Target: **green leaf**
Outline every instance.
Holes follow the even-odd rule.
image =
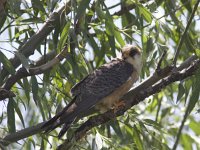
[[[30,18],[21,20],[21,22],[28,23],[32,23],[32,22],[36,23],[40,23],[44,22],[40,19],[42,18],[38,18],[34,17],[35,18]]]
[[[21,113],[20,109],[15,101],[13,101],[13,103],[15,110],[19,117],[22,123],[24,128],[25,128],[25,125],[22,113]]]
[[[45,13],[45,10],[41,1],[39,0],[31,0],[32,4],[32,6],[34,9],[35,11],[35,9],[40,11],[44,13]]]
[[[27,79],[28,78],[23,78],[23,88],[26,96],[28,100],[29,103],[30,97],[30,85]]]
[[[42,99],[39,97],[39,95],[41,91],[41,89],[39,92],[39,86],[38,85],[37,78],[34,76],[32,76],[31,79],[32,87],[33,99],[35,103],[39,108],[43,118],[44,121],[45,119],[45,117],[43,108],[41,102]]]
[[[113,36],[115,31],[115,29],[114,31],[115,26],[111,20],[107,19],[106,19],[105,23],[106,33],[111,36]]]
[[[40,150],[45,150],[45,148],[46,150],[45,145],[43,138],[41,142]]]
[[[107,35],[109,44],[110,44],[111,50],[113,56],[116,57],[115,48],[115,41],[114,36],[111,36]]]
[[[157,2],[152,1],[148,4],[148,8],[150,9],[150,12],[155,12],[156,11],[158,6],[157,7]]]
[[[96,6],[95,8],[98,18],[102,20],[102,19],[106,19],[106,15],[101,9],[99,6]]]
[[[149,12],[147,8],[146,8],[141,5],[137,5],[139,9],[139,12],[142,17],[144,17],[145,20],[149,23],[153,22],[152,21],[152,16],[150,12]]]
[[[38,84],[36,77],[35,76],[31,76],[31,81],[32,85],[31,83],[32,87],[33,99],[36,105],[39,103],[37,102],[39,97],[38,96],[38,87],[39,89]]]
[[[20,60],[23,66],[24,67],[25,67],[28,72],[30,67],[30,66],[28,62],[28,59],[21,53],[16,51],[14,52],[15,54]]]
[[[173,37],[173,34],[171,30],[168,26],[168,25],[165,24],[160,22],[160,25],[163,30],[164,30],[165,34]]]
[[[9,10],[12,12],[10,13],[16,14],[20,16],[22,13],[20,9],[20,6],[22,2],[21,0],[10,0],[8,1],[7,1],[10,7]]]
[[[184,7],[186,7],[187,10],[191,13],[192,12],[191,1],[185,0],[181,0],[182,3]]]
[[[198,58],[200,58],[200,49],[195,49],[195,53]]]
[[[189,114],[190,114],[193,109],[195,106],[195,105],[199,99],[200,89],[199,91],[200,87],[200,84],[197,83],[200,83],[200,69],[196,72],[194,80],[192,87],[192,91],[189,102],[189,109],[188,107],[189,112],[188,110]]]
[[[107,8],[106,6],[106,17],[107,15],[105,23],[106,27],[106,32],[109,36],[113,36],[114,34],[114,36],[118,42],[121,46],[122,48],[125,44],[125,43],[119,31],[118,29],[117,31],[117,28],[114,23],[112,16],[110,14],[108,9]]]
[[[114,35],[116,39],[119,43],[121,46],[122,48],[125,44],[125,43],[119,31],[115,30],[114,31]]]
[[[85,13],[86,8],[89,6],[90,0],[82,0],[80,3],[78,8],[77,11],[76,20],[75,18],[76,21],[80,19],[80,17],[82,17]]]
[[[13,75],[15,72],[15,70],[12,64],[11,63],[4,54],[0,51],[0,61],[3,65],[3,66],[9,73]]]
[[[189,126],[194,132],[197,136],[200,136],[199,123],[200,122],[197,122],[193,119],[192,118],[189,124]]]
[[[85,38],[86,40],[87,38],[87,40],[92,47],[94,51],[94,52],[99,51],[99,48],[96,42],[93,37],[89,34],[88,34],[84,31],[83,30],[83,34]]]
[[[157,129],[160,129],[161,127],[162,126],[155,121],[150,119],[143,119],[143,120],[147,125],[157,127]]]
[[[61,34],[60,40],[58,44],[58,50],[61,51],[61,50],[65,44],[67,39],[68,39],[68,34],[71,23],[69,20],[63,29],[62,33]]]
[[[178,93],[176,103],[178,103],[185,93],[185,89],[182,83],[183,82],[181,82],[178,87]]]
[[[37,102],[38,105],[41,113],[42,115],[43,120],[45,121],[46,119],[45,120],[45,115],[42,103],[42,101],[41,103],[42,99],[39,99]],[[46,101],[46,100],[45,99],[45,101]]]
[[[133,138],[137,147],[138,150],[143,150],[143,143],[140,137],[140,135],[139,131],[136,126],[137,125],[134,125],[133,130]]]
[[[111,122],[110,125],[118,136],[122,138],[123,138],[123,135],[120,127],[118,121],[115,120]]]
[[[7,107],[7,119],[8,129],[9,133],[13,133],[16,132],[15,119],[14,104],[14,99],[13,98],[9,98],[8,104]]]
[[[147,45],[146,49],[147,51],[146,50],[147,55],[150,55],[148,54],[154,50],[154,41],[152,37],[149,37],[147,40],[147,42],[146,47]]]
[[[193,148],[192,147],[192,143],[194,143],[194,140],[192,139],[190,135],[186,134],[182,134],[181,137],[181,143],[185,150],[192,150]]]
[[[6,16],[7,12],[7,9],[6,11],[3,7],[2,10],[4,10],[6,13],[5,14],[1,13],[0,24],[0,32],[1,30],[1,29],[3,26],[6,20],[7,14]],[[5,5],[3,3],[2,1],[2,5]],[[4,3],[6,4],[6,0]]]

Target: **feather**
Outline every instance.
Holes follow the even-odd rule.
[[[69,105],[64,108],[64,109],[51,119],[45,123],[42,127],[43,129],[44,127],[46,132],[50,131],[63,124],[65,124],[63,128],[59,134],[59,138],[67,131],[71,124],[75,119],[76,118],[84,112],[88,110],[92,107],[99,103],[102,99],[110,94],[126,82],[129,78],[134,70],[133,66],[125,61],[117,59],[112,61],[111,62],[104,65],[94,71],[94,72],[87,76],[80,82],[74,86],[71,90],[72,95],[75,96],[75,97]]]

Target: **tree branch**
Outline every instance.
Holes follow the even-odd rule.
[[[53,59],[49,61],[49,62],[45,64],[40,66],[34,67],[31,68],[27,71],[25,67],[21,67],[16,73],[8,78],[6,83],[5,84],[2,89],[0,89],[0,92],[1,93],[1,90],[3,90],[9,91],[14,84],[19,80],[25,77],[39,74],[43,73],[48,70],[52,67],[56,65],[65,58],[67,57],[68,52],[68,48],[66,45],[61,52]],[[0,99],[1,100],[5,99],[6,98],[8,97],[4,97],[7,95],[2,95],[0,94]],[[35,64],[40,64],[42,60],[42,57],[41,59]],[[52,55],[51,52],[50,55]]]
[[[54,29],[57,22],[60,22],[60,16],[64,10],[66,14],[69,14],[71,10],[69,6],[71,5],[71,1],[69,1],[65,6],[61,7],[58,11],[51,14],[49,18],[40,30],[27,41],[19,50],[19,52],[23,54],[24,56],[28,57],[34,53],[34,51],[37,47],[51,32]],[[112,14],[112,16],[114,15],[118,15],[118,16],[122,14],[135,8],[136,5],[134,4],[132,4],[125,7],[121,10]],[[20,65],[20,61],[18,57],[15,57],[11,59],[10,60],[14,68],[16,68]],[[8,74],[7,70],[4,67],[0,75],[1,75],[1,79],[5,80],[4,79]],[[98,20],[98,18],[97,18],[93,20],[94,22]]]
[[[198,68],[199,70],[200,64],[200,60],[197,60],[196,62],[187,68],[186,68],[182,71],[178,71],[169,75],[169,76],[161,80],[157,83],[153,85],[151,85],[147,88],[144,89],[137,93],[134,93],[134,96],[127,98],[127,94],[121,99],[124,99],[125,105],[126,106],[122,107],[115,113],[111,110],[103,114],[98,115],[90,117],[89,119],[76,130],[73,136],[70,140],[68,139],[56,149],[60,150],[63,150],[67,148],[68,149],[73,146],[73,143],[71,142],[75,142],[79,140],[84,136],[86,135],[87,131],[91,130],[94,127],[98,126],[107,122],[119,116],[123,115],[125,111],[126,111],[143,100],[151,95],[158,93],[160,91],[168,85],[176,81],[179,81],[187,78],[188,77],[193,75]],[[133,93],[134,89],[129,92],[129,93]]]
[[[40,30],[29,39],[19,50],[19,52],[23,54],[24,56],[28,57],[33,54],[35,50],[44,40],[51,32],[55,27],[58,21],[59,23],[60,21],[60,16],[65,9],[65,13],[68,14],[70,11],[71,10],[70,7],[65,7],[71,4],[71,2],[68,2],[66,5],[66,6],[61,7],[57,12],[53,12]],[[19,59],[16,55],[15,57],[10,59],[10,61],[12,64],[14,68],[16,68],[21,64]],[[8,74],[7,70],[4,67],[1,73],[1,79],[4,79]]]
[[[199,60],[195,56],[191,56],[177,68],[177,72],[173,73],[171,73],[172,69],[172,67],[165,67],[163,70],[162,68],[159,74],[155,73],[136,87],[128,92],[122,99],[125,100],[126,104],[125,107],[120,109],[115,115],[112,110],[100,115],[91,117],[82,125],[79,128],[74,134],[73,138],[74,140],[78,140],[85,135],[87,131],[94,127],[107,122],[112,119],[123,114],[124,112],[134,105],[138,104],[141,100],[142,101],[151,94],[154,94],[158,92],[169,84],[178,80],[182,80],[189,76],[193,75],[194,72],[200,67],[199,64],[200,64]],[[1,139],[1,144],[6,146],[7,145],[11,143],[15,142],[21,139],[26,138],[32,135],[42,132],[41,127],[44,122],[32,127],[30,127],[17,132],[6,136],[2,141]],[[61,148],[67,144],[70,145],[69,141],[66,140],[60,147]]]
[[[24,129],[18,132],[12,133],[7,135],[4,139],[0,140],[0,143],[5,146],[6,146],[12,143],[22,139],[26,138],[35,134],[37,134],[43,131],[41,129],[42,125],[46,122],[43,122],[36,125],[37,126],[32,126]]]

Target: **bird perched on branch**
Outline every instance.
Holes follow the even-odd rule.
[[[94,107],[100,111],[100,112],[104,112],[110,109],[112,109],[120,103],[120,98],[126,93],[127,93],[132,86],[134,82],[138,80],[140,72],[141,72],[142,64],[141,52],[139,48],[132,45],[127,45],[122,48],[122,55],[120,59],[119,58],[115,59],[110,62],[105,64],[87,76],[81,81],[71,88],[71,93],[74,98],[62,111],[57,114],[43,125],[42,128],[44,128],[46,132],[51,131],[63,124],[65,124],[58,135],[59,139],[65,133],[76,118],[91,108]]]

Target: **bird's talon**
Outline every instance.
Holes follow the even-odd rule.
[[[114,110],[113,108],[115,114],[120,108],[125,106],[125,102],[123,100],[119,100],[121,101],[116,101],[118,102],[114,103]]]

